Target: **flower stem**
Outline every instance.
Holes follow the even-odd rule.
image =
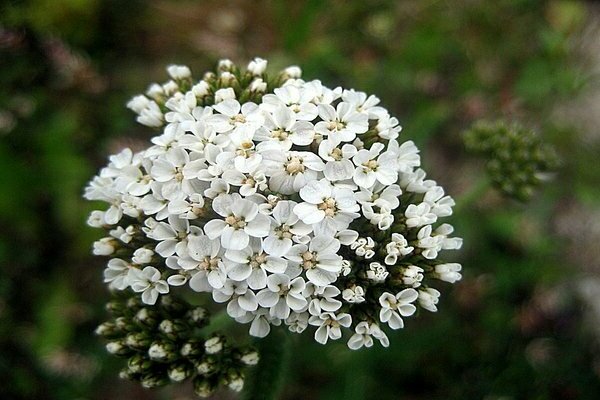
[[[246,386],[243,397],[244,400],[271,400],[277,399],[282,388],[283,378],[286,372],[290,356],[290,338],[286,331],[281,327],[274,327],[269,335],[265,338],[256,340],[255,345],[259,351],[260,361],[256,366],[252,368],[246,380]]]

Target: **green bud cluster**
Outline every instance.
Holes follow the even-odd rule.
[[[515,123],[509,124],[501,121],[495,122],[480,121],[473,125],[469,130],[464,133],[463,139],[467,150],[482,156],[487,160],[486,169],[493,184],[506,196],[523,201],[527,201],[544,181],[549,179],[552,172],[559,166],[559,159],[552,146],[544,142],[533,130],[527,129]]]
[[[201,329],[209,325],[209,314],[204,308],[193,306],[181,299],[172,295],[161,296],[159,303],[153,306],[144,305],[137,296],[121,299],[116,299],[108,303],[106,308],[112,314],[112,320],[102,323],[95,332],[107,340],[106,350],[127,360],[126,366],[119,375],[123,378],[139,382],[145,388],[159,387],[174,382],[181,382],[191,378],[196,395],[206,398],[222,385],[236,391],[242,390],[244,382],[244,371],[247,366],[254,365],[258,362],[258,353],[250,347],[234,347],[223,335],[213,334],[207,337],[202,336]]]

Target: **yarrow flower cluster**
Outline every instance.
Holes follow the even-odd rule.
[[[350,89],[328,88],[318,80],[304,81],[299,67],[289,67],[272,79],[265,74],[267,62],[257,58],[243,71],[226,59],[220,62],[217,69],[195,82],[188,67],[172,66],[167,69],[172,79],[162,85],[153,84],[145,95],[136,96],[128,103],[140,123],[158,130],[149,147],[139,153],[126,149],[115,155],[86,188],[85,198],[107,202],[108,208],[91,212],[89,225],[107,230],[109,235],[94,244],[94,253],[110,257],[103,277],[111,289],[138,292],[146,305],[154,305],[159,297],[181,287],[209,295],[214,302],[224,304],[227,314],[237,322],[248,325],[251,336],[266,337],[272,325],[285,325],[298,334],[312,326],[315,340],[323,344],[346,336],[351,349],[372,346],[375,340],[388,347],[386,328],[399,329],[419,308],[436,312],[440,294],[434,287],[439,280],[453,283],[461,278],[459,263],[446,263],[438,257],[443,251],[460,249],[463,240],[452,236],[453,226],[440,221],[451,215],[454,202],[420,167],[419,151],[412,141],[398,141],[401,128],[396,118],[380,105],[377,97]]]

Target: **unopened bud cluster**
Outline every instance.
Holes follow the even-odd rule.
[[[412,141],[400,142],[400,122],[381,106],[377,97],[351,89],[329,88],[317,80],[301,80],[299,67],[288,67],[273,80],[266,78],[266,60],[255,59],[243,71],[226,59],[196,83],[187,67],[169,67],[170,81],[153,85],[145,96],[136,96],[129,104],[142,124],[161,129],[149,148],[137,153],[127,149],[114,156],[86,188],[86,198],[107,202],[107,209],[92,212],[89,223],[110,233],[94,245],[95,254],[111,256],[104,277],[111,289],[133,289],[148,306],[175,287],[185,287],[212,301],[225,304],[228,315],[237,322],[250,325],[249,334],[260,338],[269,334],[272,325],[285,325],[293,332],[311,331],[317,343],[346,338],[351,349],[389,343],[384,326],[399,330],[418,308],[436,312],[440,293],[435,287],[442,281],[453,283],[461,278],[460,264],[440,260],[442,251],[460,249],[463,240],[452,236],[454,227],[441,221],[452,214],[454,200],[420,168],[419,150]]]
[[[464,141],[468,150],[483,156],[487,160],[486,169],[491,180],[498,189],[507,196],[523,201],[528,200],[534,193],[537,187],[550,178],[553,171],[558,167],[559,161],[555,151],[549,144],[543,142],[541,138],[532,130],[527,129],[515,123],[509,124],[502,122],[478,122],[464,134]]]
[[[113,318],[99,326],[96,332],[107,340],[106,348],[108,352],[127,359],[127,365],[121,372],[121,377],[140,382],[143,387],[150,388],[162,386],[172,382],[181,382],[191,378],[196,393],[203,398],[209,395],[222,385],[236,391],[242,390],[244,382],[244,370],[247,366],[257,364],[258,354],[252,348],[236,348],[229,343],[223,335],[214,334],[208,337],[203,337],[200,330],[209,324],[208,312],[203,307],[195,307],[184,301],[171,295],[164,296],[152,307],[143,304],[137,296],[122,300],[113,300],[106,306]]]

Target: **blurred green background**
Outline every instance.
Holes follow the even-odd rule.
[[[425,167],[460,204],[452,220],[466,244],[459,257],[464,267],[464,279],[454,287],[446,286],[439,313],[410,320],[403,331],[394,333],[391,347],[350,352],[343,343],[321,347],[309,337],[295,339],[282,399],[600,399],[600,145],[600,7],[592,2],[531,0],[381,1],[370,0],[220,1],[14,0],[0,4],[0,375],[0,399],[193,399],[187,385],[150,392],[116,377],[122,361],[108,355],[92,330],[106,317],[102,305],[110,297],[101,280],[104,260],[90,255],[91,243],[102,235],[84,224],[92,206],[81,199],[83,186],[113,153],[125,146],[141,148],[154,133],[136,123],[124,103],[153,81],[164,82],[168,63],[188,64],[197,77],[222,57],[244,64],[254,56],[268,57],[272,69],[298,63],[307,79],[320,78],[327,86],[342,85],[375,94],[404,127],[401,139],[412,139],[420,146]],[[519,122],[538,131],[546,142],[555,145],[563,163],[556,177],[527,204],[512,201],[491,190],[468,201],[470,191],[483,176],[483,161],[466,153],[460,134],[478,119],[502,119]],[[230,399],[235,395],[224,391],[215,398]]]

